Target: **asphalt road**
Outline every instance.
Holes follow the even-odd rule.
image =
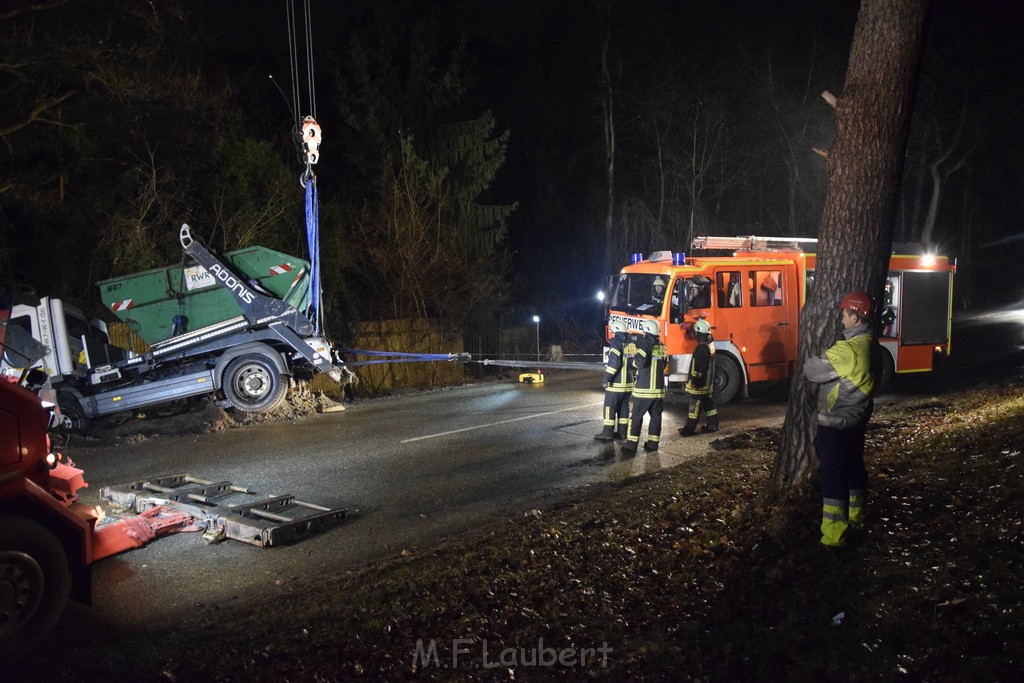
[[[71,455],[91,485],[79,496],[83,503],[100,504],[99,491],[105,486],[181,472],[212,480],[228,479],[265,494],[293,493],[302,500],[359,511],[339,526],[286,547],[257,548],[233,540],[209,546],[197,532],[161,537],[145,547],[100,561],[94,568],[94,605],[86,612],[72,610],[72,619],[123,626],[181,623],[194,608],[227,603],[250,593],[287,590],[295,581],[349,569],[373,560],[397,555],[505,518],[519,517],[595,485],[673,466],[707,452],[711,436],[701,435],[685,439],[676,434],[685,417],[683,395],[671,394],[665,413],[661,451],[624,458],[618,444],[603,444],[592,439],[600,429],[602,392],[593,373],[550,373],[544,385],[493,382],[355,404],[343,412],[316,415],[298,422],[256,426],[199,436],[159,438],[135,445],[71,450]],[[722,407],[723,435],[782,422],[785,396],[768,390],[762,397]]]
[[[293,585],[422,547],[502,519],[518,517],[561,500],[589,493],[586,488],[677,465],[708,452],[711,436],[677,437],[684,416],[684,396],[671,393],[666,406],[661,451],[624,458],[618,444],[603,444],[592,439],[600,429],[602,392],[593,373],[550,373],[544,385],[494,382],[358,403],[343,412],[317,415],[298,422],[250,427],[200,436],[159,438],[131,446],[75,449],[69,452],[85,473],[91,486],[80,495],[83,502],[97,504],[101,487],[183,471],[205,479],[229,479],[263,493],[292,493],[304,500],[358,511],[348,521],[324,533],[288,546],[264,549],[231,541],[209,546],[196,532],[164,537],[144,547],[98,562],[94,568],[94,603],[91,609],[73,605],[68,616],[72,628],[86,631],[186,623],[194,610],[215,608],[252,594],[289,590]],[[879,401],[897,401],[1024,373],[1024,309],[958,316],[954,323],[954,355],[935,372],[906,377],[896,391]],[[759,388],[750,399],[721,407],[722,437],[756,427],[782,424],[787,396],[786,385]]]

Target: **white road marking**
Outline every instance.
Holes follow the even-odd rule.
[[[406,443],[433,438],[441,437],[463,432],[486,428],[509,423],[551,415],[559,413],[595,407],[603,405],[603,401],[601,402],[582,405],[530,415],[469,427],[444,432],[416,437],[402,440],[400,443]]]

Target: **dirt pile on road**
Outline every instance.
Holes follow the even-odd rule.
[[[63,436],[63,445],[90,446],[117,444],[134,444],[160,437],[211,433],[249,425],[294,421],[316,413],[344,410],[344,405],[320,392],[312,392],[301,388],[290,390],[286,400],[273,410],[265,413],[251,413],[221,408],[210,396],[183,400],[167,406],[109,417],[95,422],[85,434],[68,434]]]

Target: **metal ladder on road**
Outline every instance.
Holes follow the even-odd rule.
[[[157,507],[169,508],[190,515],[207,526],[207,536],[212,536],[211,531],[222,532],[224,537],[261,547],[282,545],[326,529],[347,517],[348,509],[332,508],[299,500],[293,494],[275,495],[263,497],[246,487],[236,485],[229,481],[212,481],[185,474],[174,474],[106,487],[100,490],[100,495],[115,505],[140,514]]]

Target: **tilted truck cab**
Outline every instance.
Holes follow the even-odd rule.
[[[303,312],[309,304],[309,265],[303,260],[261,247],[250,247],[217,257],[192,236],[188,225],[182,225],[178,240],[194,264],[161,268],[99,282],[103,303],[149,346],[135,354],[111,346],[105,324],[56,299],[44,297],[12,307],[10,324],[23,328],[50,350],[38,365],[50,375],[60,410],[73,427],[84,428],[92,418],[164,404],[194,396],[222,392],[224,405],[247,413],[272,410],[284,399],[290,380],[324,372],[341,385],[355,378]],[[3,358],[0,373],[17,378],[24,368]]]

